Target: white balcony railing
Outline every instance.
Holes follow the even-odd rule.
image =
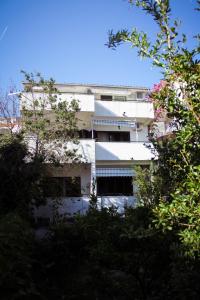
[[[151,102],[145,101],[95,101],[95,116],[108,117],[121,117],[134,118],[153,119],[154,117],[154,112],[153,105]]]
[[[83,112],[94,112],[95,107],[94,104],[94,95],[84,94],[75,94],[75,95],[71,93],[64,93],[62,94],[57,96],[57,102],[61,101],[59,102],[65,101],[70,102],[73,100],[77,100],[79,105],[80,111]],[[21,98],[20,109],[23,107],[29,110],[33,110],[33,100],[38,100],[39,103],[41,103],[41,108],[44,103],[45,108],[47,111],[51,110],[51,106],[48,103],[47,96],[44,94],[37,92],[36,91],[33,95],[30,93],[23,93]],[[40,109],[40,106],[38,106],[37,109]]]
[[[72,217],[78,214],[85,214],[87,211],[89,207],[89,203],[90,199],[89,195],[84,195],[80,197],[64,197],[60,199],[60,204],[58,207],[58,211],[61,216],[70,217]],[[137,201],[135,197],[133,196],[98,196],[97,198],[97,202],[98,208],[99,210],[103,208],[104,207],[108,208],[112,206],[116,208],[119,213],[124,213],[124,208],[127,207],[134,207],[137,205]],[[49,218],[47,219],[53,220],[53,216],[55,211],[54,202],[49,199],[48,198],[47,204],[39,207],[40,208],[35,208],[34,213],[35,217],[38,218]]]
[[[63,142],[58,145],[53,143],[45,144],[45,148],[46,150],[51,152],[52,153],[59,159],[61,163],[66,161],[65,160],[65,152],[69,150],[70,151],[76,150],[76,155],[80,157],[80,161],[84,163],[95,163],[95,140],[89,139],[81,139],[78,144],[76,144],[72,142]],[[27,136],[26,139],[27,144],[30,151],[34,153],[34,152],[36,148],[36,139],[32,136]]]
[[[97,199],[98,208],[100,209],[103,207],[109,208],[110,207],[114,207],[117,209],[118,213],[124,213],[125,206],[126,207],[134,207],[137,205],[137,201],[135,197],[133,196],[98,196]]]
[[[144,145],[144,142],[96,142],[96,160],[108,161],[117,160],[121,160],[128,161],[126,160],[139,161],[146,161],[151,160],[154,156],[151,151],[152,150],[148,149],[146,145]]]

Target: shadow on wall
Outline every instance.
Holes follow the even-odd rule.
[[[154,118],[154,114],[153,107],[152,103],[146,101],[144,102],[139,102],[121,101],[123,102],[117,101],[95,101],[95,116],[103,116],[114,117],[119,116],[117,117],[138,118],[150,118],[150,119]]]
[[[68,197],[59,199],[54,201],[50,199],[47,202],[47,204],[36,209],[34,213],[37,220],[42,220],[53,221],[53,220],[57,213],[62,217],[70,218],[76,216],[74,215],[80,214],[85,215],[89,207],[90,200],[89,196],[83,196],[81,197]],[[124,213],[124,208],[129,206],[135,207],[137,204],[136,198],[133,196],[98,196],[97,200],[98,202],[98,209],[101,209],[102,206],[107,208],[112,206],[116,207],[119,213]]]
[[[80,152],[81,156],[81,161],[85,163],[90,163],[94,161],[94,159],[93,155],[94,149],[93,149],[95,146],[91,144],[91,141],[86,141],[84,144],[80,142],[78,145],[78,148]],[[93,144],[95,142],[93,141],[92,141]]]
[[[124,208],[127,207],[135,207],[137,204],[136,198],[133,196],[98,196],[98,208],[104,207],[108,208],[112,206],[116,207],[118,212],[119,213],[123,214],[124,212]]]
[[[37,208],[35,208],[34,213],[36,219],[46,219],[50,221],[53,221],[54,217],[57,213],[61,216],[66,217],[72,217],[77,214],[85,214],[87,211],[89,207],[89,197],[87,196],[81,196],[79,197],[65,197],[59,198],[54,200],[50,198],[48,198],[47,203],[46,205],[43,205]]]
[[[104,106],[109,102],[105,101],[104,102],[102,101],[95,101],[95,115],[100,116],[109,116],[113,117],[120,116],[120,115],[120,111],[119,113],[114,113],[114,111],[109,109],[106,107]],[[122,115],[121,115],[122,118],[124,116]],[[116,105],[116,102],[115,103]]]
[[[100,143],[96,143],[96,159],[101,160],[119,160],[120,158],[114,154],[103,147],[103,142],[102,145]]]

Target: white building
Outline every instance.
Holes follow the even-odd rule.
[[[145,143],[148,143],[148,127],[152,122],[154,118],[153,104],[145,97],[147,93],[147,89],[143,87],[122,86],[83,84],[55,84],[62,98],[68,101],[75,99],[79,101],[80,110],[77,114],[80,121],[79,127],[81,134],[80,142],[77,146],[85,162],[77,165],[65,164],[64,167],[55,169],[52,173],[53,178],[49,179],[51,182],[56,181],[60,183],[62,187],[62,191],[60,195],[62,199],[62,205],[59,207],[60,213],[72,215],[76,213],[84,213],[88,208],[89,198],[93,185],[95,181],[99,205],[105,206],[114,205],[118,207],[119,211],[123,211],[124,206],[129,205],[133,205],[136,203],[135,194],[135,188],[133,182],[134,171],[133,169],[134,165],[149,165],[153,155],[150,150],[146,147]],[[48,216],[52,208],[50,200],[48,207],[41,207],[38,213],[41,217]],[[76,188],[71,190],[73,183]],[[41,91],[34,90],[36,93]]]

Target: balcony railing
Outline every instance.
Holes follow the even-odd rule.
[[[113,117],[134,118],[153,119],[154,117],[154,112],[153,105],[151,102],[147,101],[134,101],[131,102],[127,101],[95,101],[95,116],[100,117]]]
[[[122,143],[114,142],[96,142],[96,160],[103,161],[110,161],[114,160],[115,161],[120,160],[127,161],[147,161],[151,160],[154,156],[149,148],[142,142],[120,142]]]
[[[65,152],[68,151],[76,151],[76,156],[80,158],[80,162],[87,163],[94,163],[95,161],[95,140],[93,139],[81,139],[78,144],[71,142],[61,142],[60,145],[55,144],[57,145],[54,146],[53,142],[44,145],[46,150],[48,151],[48,150],[54,153],[55,157],[59,159],[61,163],[66,161],[65,160]],[[30,151],[34,153],[34,152],[36,148],[36,139],[32,136],[27,136],[26,139],[27,144]]]
[[[94,95],[84,94],[80,94],[64,93],[62,94],[57,96],[57,104],[60,100],[60,102],[65,101],[70,102],[73,100],[77,100],[78,104],[79,104],[79,108],[81,112],[94,112],[94,107],[95,109],[94,102]],[[29,110],[33,110],[33,101],[37,100],[41,105],[42,106],[38,105],[36,109],[41,109],[44,104],[45,110],[50,111],[51,107],[48,102],[47,95],[37,92],[33,93],[35,94],[27,93],[23,93],[21,98],[20,109],[24,108]]]

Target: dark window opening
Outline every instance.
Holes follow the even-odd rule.
[[[77,130],[72,133],[74,134],[71,134],[71,137],[79,139],[91,139],[92,137],[92,132],[90,130],[82,129],[81,130]]]
[[[114,132],[106,131],[98,131],[96,132],[97,136],[97,141],[102,142],[130,142],[130,132],[122,132],[112,131]]]
[[[88,130],[82,129],[84,130],[80,130],[79,133],[79,138],[82,139],[91,139],[92,137],[92,132]]]
[[[140,100],[144,99],[144,93],[142,92],[137,92],[137,99],[142,99]]]
[[[112,95],[101,95],[101,100],[106,101],[112,101],[113,97],[112,99]]]
[[[132,181],[133,181],[132,177],[98,177],[97,180],[97,195],[100,196],[123,196],[121,195],[128,196],[132,196],[133,194],[133,190]]]
[[[126,101],[126,96],[116,96],[115,95],[114,100],[119,101]]]
[[[64,197],[71,196],[76,197],[81,196],[81,178],[79,177],[49,177],[45,179],[44,186],[44,196],[47,197]]]

